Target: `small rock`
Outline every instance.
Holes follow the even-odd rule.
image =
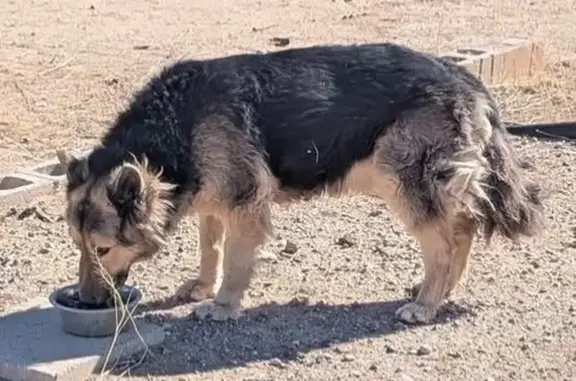
[[[49,253],[49,250],[46,248],[41,248],[39,251],[40,254],[45,254]]]
[[[374,372],[378,370],[378,368],[376,364],[371,364],[369,368],[370,371],[374,371]]]
[[[347,248],[354,246],[356,243],[354,239],[349,235],[344,235],[338,239],[337,244],[342,247]]]
[[[290,254],[294,254],[298,251],[298,247],[297,246],[294,242],[290,241],[287,240],[285,246],[282,251],[284,253]]]
[[[392,347],[393,346],[387,345],[385,346],[385,350],[387,354],[394,353],[397,351]]]
[[[331,360],[332,359],[331,356],[325,355],[320,355],[315,358],[315,360],[316,364],[320,364]]]
[[[304,305],[308,305],[310,301],[308,297],[293,297],[288,303],[289,306],[295,306]]]
[[[279,359],[278,358],[274,358],[269,361],[269,365],[270,365],[277,368],[283,369],[287,368],[287,365]]]
[[[428,355],[431,353],[431,349],[427,346],[421,346],[417,349],[416,354],[416,355],[421,356]]]
[[[259,260],[268,262],[273,261],[275,261],[277,258],[276,254],[272,252],[263,250],[262,249],[259,253],[258,258]]]
[[[342,362],[351,362],[355,361],[355,357],[349,354],[345,354],[342,358]]]
[[[448,356],[452,357],[453,358],[461,358],[462,356],[459,352],[451,351],[449,353],[448,351]]]
[[[290,40],[291,39],[287,38],[274,37],[269,40],[273,45],[277,47],[281,47],[286,46],[290,44]]]

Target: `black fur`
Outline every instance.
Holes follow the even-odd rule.
[[[202,119],[213,114],[225,115],[249,138],[256,150],[264,154],[273,173],[285,187],[301,190],[310,190],[322,184],[329,184],[341,179],[354,162],[366,157],[372,152],[375,140],[393,123],[409,112],[433,103],[445,109],[447,115],[451,115],[451,102],[469,91],[470,85],[482,90],[482,85],[474,78],[446,61],[393,44],[371,44],[358,46],[326,46],[288,50],[267,54],[251,54],[199,61],[184,61],[167,68],[136,95],[128,110],[121,114],[113,127],[102,140],[103,148],[98,149],[90,156],[89,169],[96,176],[109,171],[122,160],[130,160],[129,151],[137,156],[147,155],[153,165],[163,168],[164,179],[178,185],[181,191],[196,192],[201,186],[192,146],[193,130]]]

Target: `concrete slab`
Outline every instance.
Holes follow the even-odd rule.
[[[46,179],[22,173],[9,173],[5,174],[0,174],[0,207],[4,207],[19,203],[25,202],[53,188],[51,182]]]
[[[515,38],[509,38],[503,40],[497,44],[493,44],[485,46],[463,47],[458,49],[454,52],[449,52],[440,55],[455,61],[459,65],[467,69],[486,84],[491,85],[501,84],[507,81],[511,81],[532,76],[543,69],[545,65],[544,53],[540,45],[527,39]]]
[[[65,184],[67,180],[66,178],[65,169],[60,163],[57,158],[53,158],[53,159],[45,161],[34,166],[23,170],[20,172],[27,175],[33,176],[52,181],[54,183]],[[70,152],[77,158],[83,158],[89,155],[92,151],[92,149],[81,151],[76,151]]]
[[[4,378],[10,381],[81,381],[100,371],[106,358],[113,338],[87,338],[77,337],[64,333],[61,329],[58,311],[49,304],[46,298],[40,298],[25,304],[0,316],[0,379]],[[145,345],[132,327],[128,329],[118,337],[108,364],[112,364],[119,359],[142,352],[145,348],[160,344],[165,338],[164,329],[157,325],[145,322],[138,318],[137,323],[138,330],[144,341]]]

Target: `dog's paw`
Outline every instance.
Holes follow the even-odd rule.
[[[436,315],[437,309],[421,305],[416,302],[411,302],[404,305],[397,310],[395,314],[396,318],[404,322],[412,324],[416,324],[421,323],[425,324],[430,322],[434,319]]]
[[[218,321],[231,320],[235,320],[239,318],[242,314],[240,308],[227,304],[219,304],[213,300],[207,300],[198,304],[194,309],[194,313],[199,319],[204,319],[210,316],[212,320]]]
[[[191,301],[199,302],[208,299],[214,298],[214,286],[202,282],[197,279],[192,279],[194,280],[189,280],[184,283],[176,290],[175,294],[176,298],[180,300]]]

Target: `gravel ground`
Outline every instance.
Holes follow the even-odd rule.
[[[166,307],[157,302],[171,295],[179,284],[197,274],[196,221],[185,221],[164,252],[149,263],[137,265],[131,280],[143,288],[148,318],[165,326],[168,339],[139,365],[138,358],[130,359],[102,379],[169,380],[383,380],[576,381],[576,202],[574,198],[576,145],[518,139],[517,147],[534,166],[527,172],[540,180],[550,193],[547,208],[548,227],[541,237],[515,244],[496,239],[488,249],[477,241],[473,250],[469,274],[454,294],[435,325],[412,327],[394,321],[394,311],[407,297],[405,289],[423,276],[418,247],[378,200],[365,197],[317,201],[274,209],[276,239],[267,246],[246,303],[246,316],[237,322],[218,323],[197,321],[189,317],[191,306]],[[84,149],[94,142],[130,92],[162,65],[181,56],[206,57],[219,54],[278,49],[267,41],[273,37],[289,37],[291,47],[323,42],[397,41],[430,51],[446,51],[467,42],[482,43],[509,36],[528,36],[542,41],[550,58],[576,54],[573,4],[568,0],[456,1],[320,0],[316,2],[276,0],[261,2],[254,0],[223,1],[217,8],[210,0],[141,1],[0,1],[0,168],[2,172],[48,158],[56,148]],[[0,309],[49,292],[56,287],[76,280],[78,254],[73,248],[62,219],[63,193],[61,189],[30,204],[0,211]],[[508,121],[550,121],[575,119],[576,70],[569,63],[553,65],[532,81],[493,88]],[[298,250],[286,250],[287,241]]]

